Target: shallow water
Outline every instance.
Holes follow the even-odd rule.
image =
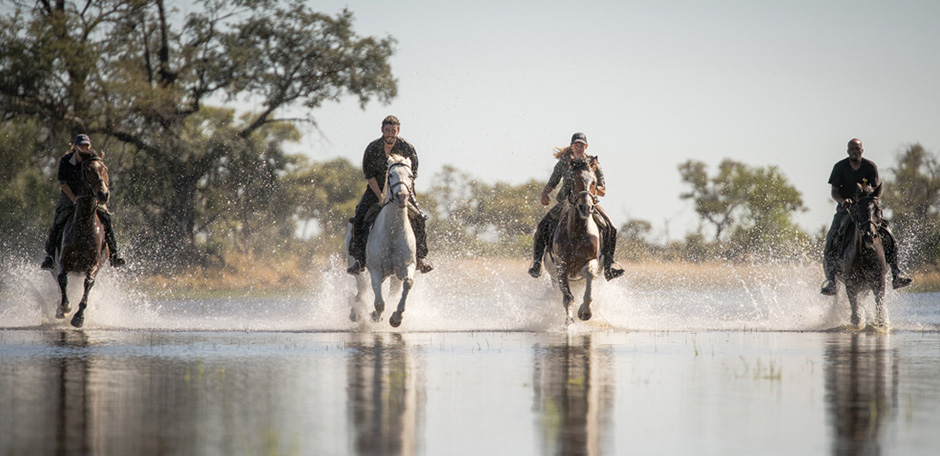
[[[817,295],[816,269],[792,268],[786,284],[772,278],[725,288],[705,287],[695,280],[663,290],[651,290],[636,277],[598,285],[592,321],[566,326],[557,292],[548,283],[499,266],[480,269],[458,282],[446,276],[446,261],[433,274],[419,277],[401,328],[391,329],[386,321],[353,323],[347,318],[353,286],[343,273],[326,272],[325,285],[293,298],[186,300],[155,299],[133,291],[132,277],[104,274],[93,292],[84,330],[76,330],[50,316],[58,294],[50,275],[12,266],[0,280],[0,454],[548,454],[935,454],[940,435],[940,294],[887,294],[892,333],[834,331],[849,320],[845,303]],[[870,319],[870,302],[862,315]]]

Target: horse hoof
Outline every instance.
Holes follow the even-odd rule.
[[[400,312],[396,311],[391,316],[389,320],[389,322],[392,327],[396,327],[396,328],[400,326],[402,322],[402,315]]]
[[[355,323],[360,321],[361,317],[357,311],[353,310],[349,313],[349,317],[350,321]]]
[[[84,318],[81,314],[77,314],[71,319],[71,324],[73,327],[80,328],[83,326]]]
[[[372,311],[371,317],[373,322],[377,322],[381,321],[382,317],[380,312],[374,311],[373,313]]]
[[[583,321],[587,321],[591,319],[593,313],[589,310],[585,311],[579,311],[578,314],[579,319]]]

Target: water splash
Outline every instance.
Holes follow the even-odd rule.
[[[628,265],[628,274],[612,283],[601,280],[595,288],[594,319],[566,327],[560,293],[546,276],[534,280],[526,274],[527,265],[519,260],[439,259],[435,272],[417,275],[401,328],[391,328],[387,321],[398,300],[390,297],[382,321],[373,323],[367,316],[372,309],[371,289],[360,304],[365,321],[357,323],[349,321],[350,306],[354,303],[355,281],[344,272],[344,264],[338,257],[329,260],[318,283],[289,297],[262,298],[160,299],[135,290],[135,272],[104,268],[92,290],[85,328],[193,331],[358,331],[381,332],[512,331],[701,331],[719,330],[750,331],[820,331],[847,325],[850,315],[845,297],[835,299],[818,295],[819,267],[794,265],[757,268],[730,265],[713,267],[705,278],[693,268],[681,273]],[[55,320],[53,314],[58,301],[58,287],[51,274],[22,259],[5,258],[6,268],[0,276],[0,328],[67,326],[67,320]],[[935,304],[939,294],[899,294],[889,289],[886,299],[893,326],[896,330],[940,331],[940,311]],[[81,277],[71,278],[70,299],[77,304],[81,294]],[[862,309],[863,320],[873,316],[873,298],[867,296]],[[575,286],[576,304],[581,295]]]

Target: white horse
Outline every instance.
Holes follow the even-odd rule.
[[[390,294],[395,295],[401,288],[401,296],[396,310],[388,321],[394,328],[401,324],[407,297],[413,284],[416,267],[416,241],[409,217],[409,202],[413,186],[413,176],[410,159],[394,155],[388,157],[388,171],[386,177],[385,195],[382,203],[382,207],[375,220],[369,234],[366,246],[366,267],[370,273],[374,299],[373,321],[379,321],[385,308],[382,289],[385,279],[391,277],[390,286]],[[357,298],[361,300],[365,281],[357,276]],[[349,319],[358,321],[358,314],[354,305]],[[351,233],[351,227],[347,231],[346,242],[348,251]],[[354,259],[349,259],[351,265]]]

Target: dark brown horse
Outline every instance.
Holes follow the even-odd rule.
[[[882,213],[878,201],[882,188],[880,184],[873,189],[869,185],[863,186],[859,184],[851,205],[848,209],[848,221],[839,258],[839,270],[836,277],[844,283],[851,310],[851,324],[857,328],[861,326],[858,308],[859,295],[870,290],[874,296],[876,307],[876,314],[873,326],[886,330],[888,325],[887,312],[883,302],[886,286],[886,262],[880,229],[882,225]]]
[[[599,231],[593,217],[595,209],[596,179],[593,159],[572,160],[570,168],[572,188],[553,235],[553,240],[550,252],[546,256],[547,268],[563,293],[563,303],[566,313],[566,321],[571,322],[569,307],[574,298],[570,286],[570,280],[585,279],[585,289],[583,301],[578,311],[578,318],[585,321],[591,319],[592,285],[598,274],[601,241]]]
[[[64,228],[62,241],[57,260],[58,267],[52,273],[57,276],[61,292],[61,302],[56,313],[56,318],[64,318],[71,310],[67,294],[68,273],[84,273],[84,292],[78,309],[70,323],[76,327],[82,327],[84,320],[84,311],[87,306],[89,292],[94,284],[96,276],[103,261],[109,254],[105,239],[104,227],[97,214],[98,207],[107,203],[109,199],[109,189],[108,170],[102,160],[96,157],[83,160],[82,173],[83,184],[82,189],[76,200],[73,215]]]

